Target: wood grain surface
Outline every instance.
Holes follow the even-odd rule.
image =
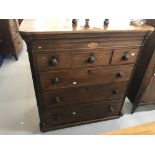
[[[84,28],[84,23],[80,21],[76,29],[72,27],[72,19],[61,20],[59,19],[51,20],[24,20],[21,25],[20,27],[20,31],[27,32],[53,32],[51,33],[60,32],[79,32],[83,31],[86,32],[90,32],[95,31],[93,32],[110,31],[142,31],[153,30],[154,28],[145,24],[141,26],[134,26],[130,25],[130,20],[128,20],[124,22],[118,23],[120,22],[115,22],[111,21],[109,25],[106,29],[103,26],[102,21],[98,22],[95,21],[97,20],[93,20],[91,25],[89,29]]]
[[[110,21],[109,26],[105,29],[103,26],[103,20],[98,21],[94,20],[90,20],[90,28],[85,28],[83,23],[79,20],[76,30],[72,26],[72,21],[67,19],[68,20],[24,20],[20,27],[20,33],[27,45],[32,74],[36,96],[40,119],[40,130],[44,132],[61,128],[98,121],[117,118],[122,116],[122,109],[131,77],[135,67],[136,61],[140,54],[140,50],[147,35],[154,30],[154,28],[146,25],[138,26],[130,26],[130,20],[126,21],[116,22]],[[113,97],[113,92],[117,96]],[[124,85],[121,83],[127,83]]]

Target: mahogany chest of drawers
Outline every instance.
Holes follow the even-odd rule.
[[[18,59],[17,55],[20,50],[21,50],[23,46],[23,42],[21,37],[18,31],[18,24],[16,20],[17,19],[1,19],[0,22],[0,31],[2,39],[2,42],[0,44],[0,52],[5,55],[8,54],[12,54],[10,55],[14,56],[15,60],[19,60]]]
[[[133,72],[142,47],[147,37],[152,30],[152,27],[145,25],[139,28],[134,27],[127,25],[127,27],[120,29],[114,27],[106,29],[91,29],[77,28],[76,30],[71,27],[63,27],[60,21],[47,20],[42,22],[35,20],[24,20],[21,25],[20,29],[20,33],[27,44],[32,74],[37,101],[40,119],[40,127],[41,131],[46,131],[81,124],[104,120],[115,118],[118,118],[122,113],[122,108]]]

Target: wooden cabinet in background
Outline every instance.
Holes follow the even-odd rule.
[[[0,22],[0,32],[2,39],[0,40],[2,40],[0,44],[1,48],[0,52],[5,55],[10,54],[13,56],[14,56],[15,60],[19,60],[18,59],[17,55],[20,50],[22,49],[23,43],[22,39],[18,31],[18,23],[16,19],[1,19]]]
[[[0,54],[2,50],[2,33],[0,31]]]
[[[128,93],[128,97],[132,104],[133,104],[132,111],[131,113],[135,113],[134,112],[138,106],[142,106],[151,104],[155,104],[155,31],[153,31],[153,32],[150,37],[149,37],[145,43],[141,53],[141,55],[138,62],[133,78],[131,82],[130,88]],[[150,25],[155,27],[155,20],[149,20],[145,21]]]

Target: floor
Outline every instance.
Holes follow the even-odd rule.
[[[116,130],[109,132],[106,133],[106,135],[155,135],[155,122],[150,122],[152,123],[147,123],[140,125],[135,126],[123,129]]]
[[[28,57],[26,50],[26,46],[24,42],[24,49],[20,52],[18,61],[15,61],[12,57],[8,56],[5,60],[0,70],[0,134],[40,134],[63,135],[94,135],[116,130],[133,126],[145,123],[155,121],[155,107],[154,105],[142,107],[138,108],[136,112],[132,115],[130,114],[132,105],[127,99],[125,103],[123,108],[124,116],[118,119],[111,120],[94,123],[73,127],[52,131],[45,133],[40,133],[39,126],[39,119],[36,102],[31,74]]]

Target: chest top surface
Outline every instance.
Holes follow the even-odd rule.
[[[46,34],[44,33],[53,34],[57,34],[79,33],[98,33],[117,32],[138,32],[153,31],[154,29],[154,28],[145,24],[144,24],[140,26],[136,26],[130,25],[130,20],[120,20],[122,21],[116,20],[110,20],[109,26],[105,28],[104,28],[103,24],[103,20],[90,20],[90,24],[89,22],[90,27],[89,28],[85,28],[84,26],[85,24],[85,20],[79,20],[77,26],[78,27],[73,27],[72,24],[72,20],[70,19],[63,20],[61,19],[54,19],[48,20],[50,19],[42,20],[44,19],[36,20],[28,20],[28,19],[23,21],[19,29],[20,33],[33,34]]]

